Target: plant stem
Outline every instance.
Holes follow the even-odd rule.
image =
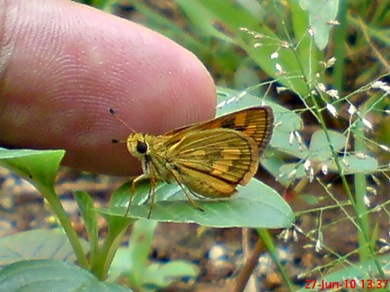
[[[55,213],[63,228],[66,234],[76,256],[79,266],[87,270],[89,269],[89,265],[84,251],[79,240],[79,238],[68,217],[54,189],[43,186],[40,184],[36,184],[37,189],[38,189],[49,203],[51,207]]]

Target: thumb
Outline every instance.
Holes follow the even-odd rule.
[[[213,117],[216,99],[214,84],[205,68],[193,54],[165,37],[139,25],[71,1],[56,0],[0,1],[0,52],[0,145],[14,148],[63,149],[67,151],[63,164],[76,168],[101,173],[120,175],[129,175],[139,171],[139,163],[132,159],[123,144],[111,144],[112,139],[125,140],[130,132],[107,111],[111,108],[136,131],[159,134],[179,126]]]

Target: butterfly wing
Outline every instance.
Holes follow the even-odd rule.
[[[272,135],[273,123],[274,121],[272,108],[265,106],[260,107],[254,107],[245,109],[222,116],[211,120],[176,129],[165,134],[164,136],[172,136],[171,142],[176,143],[186,135],[190,131],[198,131],[221,128],[226,128],[241,132],[255,141],[259,150],[260,155],[268,144]]]
[[[213,198],[222,197],[229,197],[234,193],[238,184],[245,185],[253,177],[257,170],[259,161],[259,153],[258,148],[255,142],[240,132],[229,129],[210,129],[212,130],[192,131],[186,133],[179,142],[170,145],[166,153],[168,170],[177,182],[184,185],[192,191],[200,195]]]

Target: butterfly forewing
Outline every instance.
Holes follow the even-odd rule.
[[[232,129],[243,133],[255,141],[259,149],[259,153],[261,154],[269,142],[272,134],[273,122],[273,116],[272,109],[266,105],[261,107],[254,107],[245,109],[213,119],[208,121],[195,124],[176,129],[165,134],[166,135],[175,135],[175,139],[180,139],[189,131],[196,131],[204,129],[210,129],[223,128]]]
[[[205,197],[222,197],[229,196],[234,193],[236,185],[240,184],[245,185],[256,172],[259,160],[258,148],[255,142],[240,132],[229,129],[215,129],[205,130],[190,131],[176,143],[167,148],[166,158],[170,161],[171,169],[179,183],[183,184],[193,191]],[[176,137],[172,137],[171,141],[166,141],[169,144],[177,140]]]

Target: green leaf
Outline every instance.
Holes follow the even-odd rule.
[[[205,36],[211,38],[218,38],[228,42],[234,42],[247,52],[251,60],[286,87],[291,89],[305,96],[309,93],[307,86],[301,77],[302,73],[302,63],[307,74],[310,72],[317,72],[318,62],[313,58],[310,63],[307,58],[302,60],[298,60],[292,49],[281,49],[281,43],[287,43],[288,39],[280,39],[267,25],[265,19],[268,15],[264,13],[260,16],[253,13],[252,7],[246,6],[223,0],[215,0],[211,1],[205,0],[182,0],[177,2],[193,23],[195,27],[200,28]],[[277,63],[283,68],[284,74],[281,74],[274,68]],[[277,60],[271,58],[271,55],[277,51],[279,55]],[[242,26],[252,33],[250,34],[239,30]],[[301,41],[302,33],[294,41],[297,43]],[[252,37],[255,35],[260,35],[263,37],[259,40]],[[243,39],[249,35],[251,39],[248,43]],[[220,24],[224,29],[220,30],[216,24]],[[261,46],[254,46],[254,43],[261,43]],[[307,69],[310,65],[315,68]],[[313,80],[308,75],[308,80]],[[229,33],[223,33],[226,29]]]
[[[197,269],[193,264],[183,261],[172,261],[166,264],[157,263],[153,263],[148,266],[148,259],[151,249],[153,241],[155,228],[157,227],[157,222],[153,220],[144,220],[140,219],[134,223],[128,248],[120,248],[117,253],[110,271],[110,275],[117,277],[120,275],[125,275],[131,287],[137,287],[138,290],[148,287],[159,288],[164,287],[181,277],[189,277],[194,278],[198,273]]]
[[[142,219],[135,222],[133,226],[128,248],[119,248],[115,256],[112,266],[110,270],[110,274],[125,274],[132,287],[142,287],[145,282],[149,280],[145,273],[147,269],[148,259],[154,237],[154,232],[157,226],[157,222],[150,220],[142,220]]]
[[[63,150],[12,150],[0,148],[0,165],[1,165],[17,173],[37,187],[39,189],[50,189],[54,188],[55,179],[61,161],[65,153]]]
[[[80,266],[87,267],[88,263],[79,239],[55,191],[54,187],[56,175],[62,159],[65,153],[65,150],[11,150],[0,148],[0,165],[1,165],[17,173],[27,180],[37,188],[49,203],[61,223],[64,230],[68,236],[74,251],[76,254]]]
[[[237,30],[241,24],[250,22],[254,27],[257,23],[256,18],[247,11],[238,6],[225,1],[222,6],[220,0],[217,0],[205,2],[201,0],[194,1],[195,0],[181,0],[177,2],[196,27],[201,29],[204,34],[229,42],[234,40],[226,34],[222,32],[213,24],[217,21],[226,25],[231,29]]]
[[[55,260],[29,260],[15,263],[4,268],[0,271],[0,291],[58,291],[56,292],[67,291],[130,291],[120,286],[112,283],[99,282],[91,273],[76,266],[63,262]]]
[[[238,187],[238,194],[229,199],[223,200],[213,200],[209,199],[195,200],[195,202],[202,210],[198,209],[189,201],[184,196],[183,192],[179,186],[174,184],[170,185],[165,183],[159,184],[156,188],[156,197],[158,201],[154,203],[151,213],[150,219],[165,222],[190,223],[196,223],[200,225],[214,227],[241,227],[264,228],[285,228],[290,227],[294,219],[292,211],[288,204],[284,201],[278,193],[256,179],[252,179],[246,187]],[[129,183],[122,187],[123,193],[116,193],[116,196],[123,198],[123,206],[120,199],[115,200],[122,205],[113,206],[108,209],[100,209],[102,213],[114,216],[124,216],[126,209],[125,204],[128,200],[130,193]],[[133,203],[130,209],[129,217],[134,218],[147,218],[148,216],[151,204],[137,205]],[[135,197],[143,197],[147,196],[149,188],[146,184],[137,186]],[[160,201],[160,199],[165,199],[172,196],[182,200],[171,201]]]
[[[66,235],[58,231],[48,230],[38,230],[22,232],[9,236],[0,239],[0,265],[3,266],[24,260],[39,259],[55,259],[70,262],[75,262],[75,255]],[[85,251],[87,251],[88,245],[84,240],[82,243]]]
[[[98,225],[96,209],[94,207],[93,202],[91,198],[87,192],[83,191],[76,191],[74,195],[80,210],[81,215],[84,221],[85,227],[87,232],[90,245],[90,250],[91,258],[95,258],[98,250]]]
[[[170,284],[174,281],[184,277],[189,278],[195,278],[199,273],[195,265],[184,261],[176,260],[177,261],[172,261],[165,264],[153,263],[147,268],[145,276],[145,286],[149,286],[163,288]]]
[[[355,155],[348,155],[345,157],[340,157],[341,163],[341,169],[342,167],[344,173],[346,174],[367,173],[372,173],[377,171],[379,167],[378,162],[375,158],[368,156],[364,158],[361,158]],[[337,171],[337,167],[333,161],[329,164],[329,169],[335,172]]]
[[[299,0],[300,5],[303,9],[308,11],[309,18],[310,22],[310,26],[315,32],[313,36],[317,47],[322,50],[327,46],[331,28],[333,27],[328,22],[332,20],[335,20],[337,15],[339,2],[338,0],[318,0],[314,1],[310,0]]]
[[[325,134],[323,130],[317,130],[312,136],[309,150],[312,156],[314,155],[318,160],[328,160],[333,157],[329,147],[327,139]],[[338,132],[330,130],[328,130],[328,134],[330,138],[330,142],[331,142],[335,151],[338,151],[344,148],[347,144],[345,136]]]
[[[145,267],[147,262],[148,255],[152,245],[154,232],[157,226],[157,222],[148,220],[139,220],[134,223],[132,230],[130,242],[128,250],[128,255],[132,262],[133,268],[137,269],[139,267]]]
[[[289,180],[293,180],[308,176],[307,172],[306,172],[302,163],[284,163],[279,169],[279,173],[280,177],[289,178],[291,179]]]
[[[183,29],[181,25],[173,20],[169,15],[163,14],[162,15],[161,11],[152,9],[146,2],[140,1],[134,1],[130,4],[142,15],[145,16],[146,21],[142,24],[154,30],[175,41],[190,50],[190,51],[197,52],[198,56],[207,54],[209,51],[209,47],[195,38],[189,33],[183,33]]]
[[[295,179],[295,176],[294,178],[290,178],[286,175],[290,172],[286,172],[282,169],[286,164],[286,163],[280,156],[282,155],[268,155],[266,151],[261,160],[261,163],[264,168],[274,177],[278,177],[278,182],[282,185],[287,185],[291,183],[291,179]]]
[[[292,143],[288,143],[290,133],[288,132],[275,130],[272,141],[274,146],[276,144],[277,149],[282,152],[296,157],[304,160],[309,158],[313,160],[322,162],[330,160],[333,157],[328,144],[325,134],[323,130],[317,130],[312,136],[309,149],[305,144],[300,144],[293,138]],[[330,140],[336,152],[344,148],[346,144],[346,140],[345,136],[335,131],[328,130]],[[292,123],[294,120],[291,120]]]

